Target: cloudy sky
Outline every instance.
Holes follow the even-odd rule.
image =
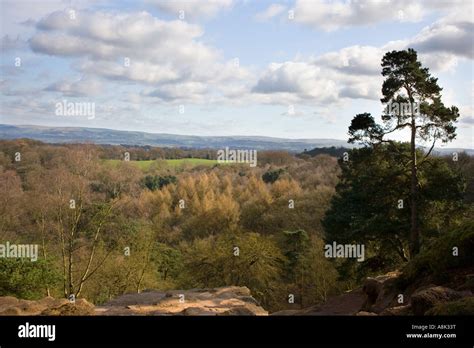
[[[1,29],[0,123],[92,127],[199,135],[261,135],[294,138],[347,138],[347,128],[354,114],[368,112],[378,116],[383,108],[379,101],[381,88],[380,61],[385,51],[412,47],[417,50],[422,61],[440,81],[445,103],[458,106],[462,114],[458,126],[458,138],[448,146],[474,148],[472,131],[474,124],[472,101],[474,96],[473,72],[474,44],[473,2],[469,0],[325,1],[314,0],[270,1],[223,0],[196,1],[146,0],[122,1],[54,0],[50,1],[0,0]],[[68,102],[95,102],[96,118],[55,115],[55,104],[64,100]]]

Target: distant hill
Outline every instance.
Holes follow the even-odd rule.
[[[346,141],[334,139],[291,139],[257,136],[194,136],[158,133],[150,133],[134,131],[122,131],[98,128],[66,127],[23,126],[5,125],[0,124],[0,139],[11,139],[26,138],[38,140],[49,143],[87,143],[121,145],[137,145],[142,146],[146,145],[163,147],[208,148],[221,149],[227,147],[236,149],[279,150],[284,150],[292,152],[298,152],[317,147],[348,146]]]
[[[306,151],[311,157],[318,154],[317,148],[336,148],[336,157],[342,148],[351,148],[355,146],[343,140],[333,139],[292,139],[258,136],[204,136],[182,135],[162,133],[151,133],[135,131],[123,131],[100,128],[70,127],[52,127],[29,125],[10,125],[0,124],[0,139],[6,140],[11,139],[27,138],[50,143],[91,143],[98,144],[148,146],[191,148],[200,149],[204,148],[221,149],[228,147],[232,149],[279,150],[284,150],[299,153]],[[469,155],[474,155],[474,149],[446,148],[436,148],[434,153],[443,154],[466,151]]]

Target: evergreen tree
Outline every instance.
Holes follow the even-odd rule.
[[[418,59],[416,51],[412,49],[387,52],[382,60],[382,74],[385,78],[382,87],[383,97],[380,101],[387,105],[382,118],[382,125],[377,124],[372,116],[367,113],[356,115],[352,121],[349,128],[350,142],[361,142],[367,144],[394,143],[385,136],[401,130],[408,129],[410,133],[410,154],[401,162],[409,168],[410,176],[409,188],[410,192],[410,254],[414,257],[420,250],[419,216],[418,206],[419,198],[419,183],[418,168],[430,155],[437,141],[448,142],[454,139],[456,135],[454,123],[460,115],[456,106],[446,107],[441,100],[441,93],[442,89],[438,84],[437,78],[432,77],[428,68],[422,66]],[[420,159],[417,155],[417,147],[420,140],[424,142],[433,142],[430,148]]]

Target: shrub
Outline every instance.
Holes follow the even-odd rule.
[[[146,175],[142,180],[142,186],[146,187],[147,188],[151,191],[156,191],[154,190],[160,189],[165,186],[172,183],[176,183],[177,179],[175,176],[162,176],[154,175],[156,176]]]
[[[279,169],[277,170],[271,170],[267,172],[262,175],[262,180],[266,183],[273,183],[279,179],[279,177],[284,171],[283,169]]]
[[[474,250],[474,221],[470,221],[466,220],[456,228],[446,233],[431,243],[424,247],[420,253],[406,265],[400,278],[401,286],[412,283],[421,277],[432,276],[434,281],[444,282],[449,281],[450,275],[449,269],[462,268],[474,265],[474,253],[471,252]],[[453,256],[453,248],[458,247],[458,256]]]
[[[37,299],[45,296],[47,287],[53,287],[58,284],[60,277],[59,273],[51,266],[50,262],[43,260],[38,260],[34,262],[29,260],[17,259],[8,259],[4,258],[0,260],[0,296],[13,296],[25,299]]]

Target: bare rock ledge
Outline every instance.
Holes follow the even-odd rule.
[[[95,306],[84,299],[77,299],[74,304],[65,299],[56,299],[47,297],[37,301],[23,300],[8,296],[0,297],[0,315],[51,315],[55,316],[74,315],[156,315],[210,316],[225,315],[242,315],[251,316],[268,314],[251,295],[250,290],[246,287],[229,286],[220,288],[164,291],[145,291],[141,293],[128,294],[120,296],[100,306]]]

